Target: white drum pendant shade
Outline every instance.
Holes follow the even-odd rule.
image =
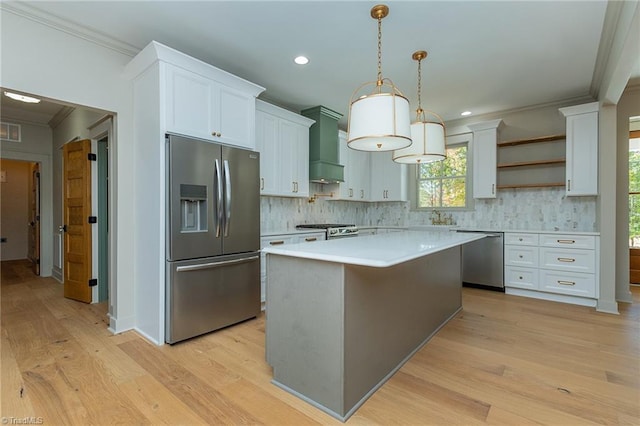
[[[348,129],[348,146],[353,149],[364,151],[391,151],[409,146],[412,142],[411,137],[409,101],[403,96],[395,93],[374,93],[357,99],[352,102],[350,107]]]
[[[392,157],[394,162],[409,164],[417,164],[443,160],[446,156],[445,149],[445,129],[443,125],[439,123],[429,122],[416,122],[411,125],[412,146],[407,147],[399,150],[395,150]]]

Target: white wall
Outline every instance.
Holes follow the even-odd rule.
[[[0,168],[6,177],[6,181],[0,184],[0,235],[8,240],[0,245],[0,261],[8,260],[27,259],[28,255],[29,190],[30,162],[10,160],[1,160]]]
[[[116,266],[115,288],[110,289],[111,315],[110,327],[117,332],[135,327],[134,293],[134,223],[131,211],[135,194],[133,189],[135,160],[133,146],[132,109],[132,86],[130,81],[122,77],[123,67],[131,60],[130,56],[38,22],[12,5],[3,4],[0,18],[1,86],[72,104],[113,112],[117,114],[117,145],[109,151],[118,172],[111,177],[116,186],[115,199],[117,206],[116,229],[112,229],[117,252],[117,259],[112,259]]]

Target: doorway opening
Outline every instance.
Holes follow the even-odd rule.
[[[93,303],[109,301],[109,317],[116,311],[115,302],[110,302],[116,291],[111,281],[115,273],[115,244],[110,240],[115,225],[110,222],[115,204],[109,200],[116,194],[114,188],[110,187],[109,177],[114,175],[115,162],[111,160],[109,147],[115,148],[115,115],[111,112],[42,97],[35,94],[23,93],[41,99],[39,104],[28,104],[12,100],[0,95],[0,107],[2,111],[2,122],[16,123],[21,132],[16,140],[2,140],[2,159],[26,161],[32,168],[27,171],[34,182],[30,188],[30,199],[24,204],[31,213],[21,221],[27,233],[23,260],[32,259],[41,277],[52,277],[64,284],[65,256],[65,224],[63,201],[63,190],[65,186],[63,148],[66,144],[86,138],[91,141],[91,153],[89,157],[91,164],[91,178],[87,180],[91,206],[89,211],[73,221],[89,222],[92,226],[90,233],[92,242],[88,260],[91,276],[82,283],[90,288],[89,302]],[[2,201],[3,213],[12,203]],[[2,226],[3,238],[5,231],[14,227]],[[6,253],[6,245],[2,242],[2,251]],[[14,173],[5,173],[8,180]],[[6,238],[9,243],[16,238]]]
[[[41,204],[40,199],[40,164],[35,162],[2,158],[0,162],[0,200],[1,210],[0,215],[1,243],[0,258],[3,262],[10,261],[29,261],[31,270],[36,276],[40,276],[40,242],[41,238],[40,213]]]

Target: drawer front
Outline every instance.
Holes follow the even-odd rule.
[[[596,283],[594,274],[574,273],[566,273],[558,271],[544,270],[540,270],[540,281],[539,290],[547,292],[559,293],[564,294],[583,297],[587,297],[596,298]]]
[[[571,271],[587,273],[595,273],[595,251],[591,250],[575,250],[540,247],[540,267],[550,269]]]
[[[582,249],[595,249],[595,236],[594,236],[564,234],[540,234],[540,246],[547,247],[577,248]]]
[[[505,286],[533,290],[538,290],[538,269],[517,267],[511,266],[505,266]]]
[[[505,233],[505,244],[512,245],[520,245],[537,246],[539,242],[538,234],[524,233]]]
[[[300,243],[312,242],[325,240],[326,233],[325,235],[324,231],[319,233],[307,234],[297,236],[297,242]]]
[[[505,265],[528,267],[538,267],[538,247],[522,246],[505,246]]]

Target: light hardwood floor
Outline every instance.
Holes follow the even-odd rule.
[[[112,335],[107,329],[106,304],[88,305],[63,298],[63,286],[54,280],[32,276],[25,261],[2,262],[1,325],[1,416],[21,421],[27,417],[45,424],[265,424],[274,425],[341,424],[336,420],[271,384],[271,371],[264,359],[264,317],[173,346],[153,346],[134,332]],[[346,422],[353,425],[464,425],[487,424],[525,425],[534,424],[567,425],[609,424],[640,425],[640,288],[635,288],[633,305],[621,304],[621,316],[602,314],[588,308],[516,297],[482,290],[463,289],[463,311],[451,321]]]

